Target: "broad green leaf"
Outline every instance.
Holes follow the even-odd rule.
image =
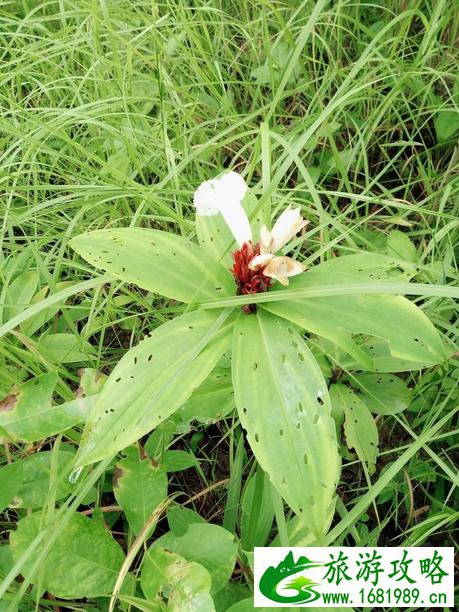
[[[96,395],[85,397],[78,397],[74,400],[58,405],[51,405],[53,392],[57,382],[57,377],[53,374],[45,374],[26,382],[10,392],[0,403],[0,434],[2,429],[7,433],[10,439],[31,442],[37,441],[66,430],[85,419],[95,401]]]
[[[349,334],[361,334],[378,338],[388,342],[391,357],[424,366],[431,366],[442,362],[446,359],[444,348],[438,332],[422,310],[403,296],[387,295],[358,295],[303,299],[263,304],[263,308],[289,320],[307,330],[332,341],[358,361],[370,368],[362,354],[362,348],[349,338]]]
[[[188,508],[184,508],[179,506],[172,506],[167,513],[167,520],[171,531],[177,536],[181,536],[186,533],[190,525],[194,523],[201,523],[206,524],[206,520],[196,512]]]
[[[332,512],[334,492],[338,481],[340,464],[334,423],[330,415],[330,404],[326,383],[318,366],[302,337],[293,326],[260,308],[256,315],[240,315],[234,328],[233,351],[233,379],[237,409],[243,426],[247,431],[249,443],[259,463],[294,512],[303,516],[309,523],[314,534],[319,537],[325,532]]]
[[[185,470],[192,467],[196,467],[199,463],[195,456],[193,454],[183,450],[171,450],[165,452],[162,457],[163,465],[164,469],[168,472],[175,472]]]
[[[168,601],[167,609],[176,612],[213,612],[215,608],[210,594],[211,578],[208,571],[200,563],[190,562],[177,554],[158,546],[151,546],[145,554],[142,565],[141,582],[142,590],[149,601],[156,601],[158,596],[164,593]]]
[[[46,502],[49,494],[50,486],[50,479],[53,451],[41,451],[37,453],[16,461],[15,463],[20,465],[22,469],[22,481],[16,494],[9,505],[15,508],[41,508]],[[63,476],[63,471],[73,460],[75,456],[75,452],[68,450],[59,450],[57,461],[57,487],[55,490],[55,497],[57,501],[69,495],[72,489],[67,477]]]
[[[1,318],[3,322],[7,321],[24,310],[26,306],[30,303],[37,288],[39,280],[39,273],[36,271],[26,271],[19,275],[8,287],[5,293],[3,306],[1,310]]]
[[[86,423],[76,463],[80,466],[100,460],[113,454],[133,443],[160,424],[184,404],[195,388],[199,386],[214,367],[230,341],[231,321],[226,321],[227,315],[224,311],[211,314],[203,311],[195,311],[176,318],[155,329],[152,334],[126,353],[117,365],[106,382]]]
[[[62,530],[41,565],[39,572],[35,574],[32,583],[37,584],[57,597],[69,599],[110,595],[124,559],[123,551],[104,526],[96,520],[91,520],[75,511],[69,521]],[[10,543],[14,560],[17,561],[28,548],[44,526],[41,513],[37,512],[19,520],[17,530],[10,535]],[[26,562],[22,571],[25,576],[30,571],[32,564],[40,552],[40,546]]]
[[[351,389],[341,384],[333,384],[330,389],[330,396],[332,403],[337,405],[338,409],[343,411],[345,419],[344,424],[344,431],[348,447],[354,448],[361,462],[366,464],[370,474],[374,472],[376,460],[378,455],[378,431],[374,419],[366,405]]]
[[[389,256],[363,251],[354,254],[331,258],[315,266],[308,270],[307,274],[310,279],[316,279],[316,282],[321,281],[332,283],[338,281],[345,283],[361,282],[363,280],[371,280],[380,281],[392,279],[406,280],[414,273],[416,269],[414,265],[410,264],[401,257]],[[293,284],[297,284],[300,278],[303,280],[305,275],[302,275],[295,280],[291,279]],[[354,275],[358,276],[357,280]]]
[[[444,109],[438,112],[434,122],[438,142],[442,143],[452,138],[459,129],[459,113],[455,110]]]
[[[126,457],[117,463],[113,482],[113,492],[118,503],[121,507],[127,518],[129,525],[135,534],[138,534],[153,511],[167,497],[167,477],[164,469],[147,457],[141,458],[138,446],[132,446],[125,449]]]
[[[241,545],[244,550],[251,551],[256,546],[265,546],[272,527],[274,515],[274,509],[272,501],[271,486],[269,479],[260,467],[256,472],[248,481],[245,488],[242,500],[241,529]]]
[[[231,267],[233,262],[231,253],[236,249],[239,248],[235,241],[234,237],[225,222],[221,214],[209,216],[196,215],[196,228],[198,239],[200,244],[215,260],[220,261],[227,268]],[[259,237],[260,229],[263,224],[261,211],[256,212],[258,201],[254,195],[248,192],[243,200],[242,204],[251,222],[253,242],[259,242]]]
[[[73,238],[70,244],[83,258],[96,267],[105,270],[123,281],[135,284],[142,288],[186,303],[203,301],[205,299],[232,295],[236,292],[234,282],[229,272],[219,263],[214,260],[204,249],[180,236],[158,230],[133,228],[99,230]]]
[[[367,369],[376,372],[403,372],[413,370],[418,370],[424,366],[421,363],[393,357],[390,352],[390,348],[387,342],[373,337],[367,338],[360,346],[364,350],[370,354],[372,359],[372,367]],[[349,355],[343,354],[340,357],[339,362],[344,369],[351,370],[362,370],[361,364]]]
[[[54,334],[46,334],[37,342],[37,348],[47,360],[53,363],[72,363],[86,361],[94,354],[94,348],[86,341],[69,333],[58,333]]]
[[[445,351],[437,330],[423,312],[405,297],[394,295],[344,295],[334,297],[302,298],[262,304],[263,308],[287,319],[307,330],[332,341],[368,369],[372,369],[371,357],[349,335],[362,334],[372,336],[385,340],[389,344],[390,352],[393,357],[428,366],[437,364],[445,360]],[[400,267],[408,264],[394,258],[363,253],[329,260],[292,279],[289,291],[331,284],[341,285],[369,280],[382,280],[401,275]]]
[[[11,550],[9,545],[5,543],[0,545],[0,579],[6,576],[13,566],[13,561],[11,553]]]
[[[5,466],[0,469],[0,512],[2,512],[10,503],[17,494],[23,482],[23,466],[21,461],[17,461]]]
[[[417,256],[416,248],[409,238],[407,234],[395,229],[389,233],[387,241],[387,249],[389,256],[391,256],[405,260],[405,261],[416,262]]]
[[[80,378],[80,382],[76,394],[78,398],[94,395],[100,392],[107,379],[106,375],[93,368],[81,368],[77,373]]]
[[[46,308],[34,315],[29,317],[21,323],[20,328],[23,333],[29,336],[31,336],[47,322],[57,314],[65,302],[63,301],[48,308]],[[50,288],[49,286],[45,286],[34,295],[30,303],[32,305],[39,305],[48,295]],[[65,282],[56,283],[54,290],[57,292],[73,284],[71,281],[63,281]]]
[[[216,593],[223,588],[230,578],[235,566],[237,553],[237,545],[232,534],[220,526],[206,523],[191,523],[184,535],[178,536],[172,532],[168,532],[155,541],[149,550],[153,551],[157,547],[164,548],[181,556],[189,562],[197,562],[206,568],[210,574],[212,579],[211,594]]]
[[[226,610],[225,612],[254,612],[256,609],[256,612],[271,612],[273,608],[269,607],[260,607],[254,608],[254,600],[253,596],[252,596],[239,601]],[[285,609],[291,612],[294,608],[287,608]]]
[[[174,420],[176,424],[176,432],[185,433],[189,431],[193,421],[205,424],[210,424],[218,421],[230,413],[235,407],[234,394],[231,379],[231,371],[227,369],[217,367],[185,403],[174,415]]]
[[[213,597],[215,606],[216,612],[226,612],[236,603],[250,596],[251,592],[249,588],[240,582],[231,581],[222,590]]]
[[[411,392],[404,380],[394,375],[388,374],[384,374],[363,373],[361,374],[355,374],[349,382],[362,393],[361,398],[372,413],[385,415],[396,414],[406,409],[409,405],[411,401]]]
[[[231,370],[217,365],[206,379],[192,394],[185,404],[153,431],[145,445],[145,449],[150,456],[154,457],[164,450],[166,440],[179,433],[188,433],[192,428],[194,422],[206,425],[217,422],[232,412],[235,408],[234,393],[231,381]]]

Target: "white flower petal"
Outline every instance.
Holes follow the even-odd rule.
[[[277,220],[271,232],[272,237],[271,252],[275,253],[288,243],[308,222],[303,219],[300,214],[300,208],[292,209],[289,206],[280,216]]]
[[[218,183],[218,179],[212,179],[202,183],[195,192],[193,202],[196,209],[196,213],[199,215],[206,216],[215,215],[219,213],[221,204],[219,197]]]
[[[241,203],[247,191],[247,185],[242,177],[235,172],[230,171],[218,178],[208,180],[204,182],[199,186],[194,195],[194,204],[197,214],[207,216],[214,215],[221,213],[223,217],[233,234],[239,246],[251,240],[252,235],[249,221]]]
[[[251,226],[249,220],[245,211],[241,204],[236,202],[228,202],[223,205],[220,211],[224,219],[231,231],[236,241],[241,248],[244,243],[250,242],[252,238]]]
[[[232,201],[236,201],[241,202],[247,191],[248,187],[243,177],[239,174],[233,171],[229,171],[221,176],[219,179],[214,179],[219,182],[218,188],[222,195]]]
[[[271,252],[271,247],[273,239],[271,233],[265,225],[262,225],[260,232],[260,251],[262,254]]]
[[[256,256],[251,260],[248,267],[253,271],[257,271],[267,265],[267,264],[274,256],[270,253],[265,253]]]
[[[305,271],[305,266],[299,262],[289,257],[281,256],[283,257],[273,257],[266,266],[263,271],[264,275],[275,279],[285,286],[288,285],[288,278],[299,274]]]

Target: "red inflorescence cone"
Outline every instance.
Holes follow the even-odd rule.
[[[249,268],[249,264],[252,259],[260,253],[260,246],[250,243],[244,243],[240,250],[237,250],[232,254],[234,262],[231,271],[235,279],[237,288],[237,295],[243,295],[252,294],[269,291],[271,279],[263,274],[262,270],[254,271]],[[255,305],[247,305],[242,308],[246,313],[255,312]]]

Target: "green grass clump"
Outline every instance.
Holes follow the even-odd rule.
[[[414,282],[436,285],[457,285],[459,83],[457,75],[458,10],[454,1],[295,2],[203,1],[91,0],[8,0],[0,8],[0,79],[1,315],[0,398],[0,414],[21,384],[46,374],[54,377],[48,404],[74,401],[78,387],[85,396],[92,395],[128,349],[165,321],[185,312],[186,306],[126,284],[96,278],[94,270],[67,245],[73,237],[98,228],[151,227],[196,239],[192,195],[198,184],[229,167],[243,174],[266,214],[274,217],[287,205],[300,206],[309,223],[306,234],[296,244],[297,257],[308,267],[336,256],[362,251],[389,254],[412,265]],[[127,556],[123,566],[116,569],[117,606],[142,610],[142,591],[136,582],[146,546],[175,526],[176,530],[200,520],[223,526],[238,538],[237,565],[228,586],[213,597],[218,611],[252,595],[250,549],[260,540],[306,544],[308,539],[288,532],[290,515],[255,462],[233,410],[220,420],[162,427],[140,442],[141,453],[166,466],[169,496],[140,533],[133,533],[116,499],[113,461],[100,464],[70,484],[58,451],[77,449],[81,434],[81,422],[58,435],[22,444],[0,429],[0,468],[51,450],[43,491],[34,513],[43,508],[42,541],[25,556],[11,558],[9,535],[32,506],[18,502],[13,478],[10,499],[5,483],[0,535],[0,609],[49,610],[58,606],[106,610],[108,599],[95,593],[89,604],[77,596],[63,603],[40,585],[47,584],[45,560],[75,511],[107,525]],[[379,439],[377,470],[372,476],[345,445],[337,511],[325,544],[358,546],[453,545],[457,515],[457,469],[455,465],[459,371],[455,304],[452,298],[413,296],[440,332],[451,359],[444,365],[397,374],[410,390],[406,411],[376,417]],[[330,345],[312,336],[315,355],[332,381],[348,382],[345,358]],[[217,379],[208,383],[214,392],[224,384]],[[272,508],[272,515],[260,517],[261,509]],[[268,524],[261,536],[256,523]]]

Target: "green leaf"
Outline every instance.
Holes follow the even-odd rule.
[[[247,431],[249,443],[260,465],[295,513],[300,514],[309,522],[315,535],[319,537],[325,532],[333,511],[333,498],[339,475],[340,464],[334,423],[330,415],[330,404],[326,383],[319,367],[301,336],[293,326],[260,309],[256,315],[240,315],[234,328],[233,353],[233,378],[236,402],[242,425]]]
[[[40,508],[45,504],[49,496],[51,467],[53,451],[42,451],[15,462],[22,467],[22,481],[18,490],[9,506],[16,508]],[[60,500],[70,494],[72,488],[67,478],[62,475],[63,471],[74,460],[75,454],[73,451],[65,450],[59,450],[57,462],[57,487],[55,491],[56,500]]]
[[[179,555],[156,545],[149,548],[144,557],[142,565],[141,584],[143,592],[149,601],[156,601],[158,596],[164,594],[168,600],[167,610],[179,612],[211,612],[215,610],[212,598],[210,594],[211,578],[208,571],[200,563],[189,562]]]
[[[6,576],[13,566],[13,561],[9,544],[0,544],[0,579]]]
[[[216,593],[224,587],[230,578],[235,566],[237,551],[237,545],[232,534],[221,527],[217,525],[205,523],[191,523],[184,535],[178,536],[171,531],[162,536],[150,547],[149,551],[154,551],[156,547],[161,547],[181,556],[189,562],[197,562],[206,568],[210,574],[212,579],[211,594]]]
[[[63,301],[48,308],[46,308],[34,315],[29,317],[21,323],[20,328],[23,333],[30,337],[47,322],[57,314],[65,302]],[[51,287],[45,286],[34,295],[30,302],[31,305],[40,305],[47,296]],[[58,291],[72,285],[72,281],[65,281],[55,284],[55,291]]]
[[[231,412],[235,407],[234,394],[231,379],[231,371],[224,368],[217,367],[174,415],[175,429],[176,433],[185,433],[190,431],[191,423],[195,421],[207,425],[219,421]]]
[[[196,512],[188,508],[183,508],[179,506],[172,506],[167,513],[167,520],[171,531],[177,536],[181,536],[185,534],[192,523],[201,523],[206,524],[206,520]]]
[[[74,511],[69,521],[62,530],[41,565],[39,573],[35,574],[32,583],[51,593],[57,597],[69,599],[110,595],[124,559],[123,551],[103,525]],[[10,535],[10,542],[14,560],[17,561],[27,550],[44,526],[41,513],[37,512],[21,519],[17,525],[17,530]],[[31,567],[40,552],[40,546],[26,562],[22,571],[24,575],[31,571]]]
[[[374,420],[365,403],[349,388],[341,384],[333,384],[330,389],[330,397],[333,404],[337,406],[337,410],[343,411],[345,417],[344,428],[347,444],[349,448],[354,448],[361,462],[367,465],[370,474],[374,472],[376,460],[378,455],[378,431]]]
[[[406,233],[404,233],[399,230],[393,229],[389,234],[387,241],[387,250],[389,255],[398,258],[405,260],[405,261],[416,262],[417,258],[417,254],[415,245],[411,241]]]
[[[333,297],[311,298],[263,304],[263,308],[287,319],[307,330],[332,341],[366,367],[372,370],[372,363],[368,364],[362,349],[347,334],[360,334],[377,337],[384,340],[388,343],[391,356],[397,359],[405,360],[411,364],[418,363],[418,367],[435,365],[444,361],[446,357],[442,342],[436,329],[420,308],[404,297],[393,295],[345,295]]]
[[[326,261],[316,265],[307,271],[307,277],[318,285],[321,281],[328,283],[340,282],[341,284],[359,282],[366,280],[383,281],[392,279],[399,280],[406,280],[416,271],[416,267],[403,260],[400,256],[389,256],[364,251],[354,254],[331,258]],[[300,286],[299,279],[304,280],[305,274],[291,281]],[[304,286],[309,286],[309,282]]]
[[[21,461],[15,461],[15,462],[5,466],[0,469],[0,512],[2,512],[10,503],[17,494],[21,487],[23,480],[23,466]]]
[[[58,333],[54,334],[46,334],[37,342],[37,348],[47,360],[53,363],[72,363],[86,361],[94,354],[94,349],[88,342],[70,333]]]
[[[459,113],[454,110],[449,110],[445,109],[438,112],[438,113],[434,121],[438,143],[442,143],[451,139],[459,129]]]
[[[200,245],[216,260],[221,262],[226,268],[231,267],[233,262],[231,253],[238,247],[232,234],[221,214],[209,216],[196,215],[196,231]],[[258,200],[254,195],[248,192],[242,202],[242,204],[251,222],[253,242],[258,242],[259,239],[260,229],[263,224],[261,211],[257,212]],[[234,295],[234,283],[232,293]]]
[[[214,603],[217,612],[226,612],[236,603],[250,596],[251,592],[249,588],[240,582],[230,582],[217,594],[214,597]]]
[[[7,432],[10,439],[31,442],[37,441],[66,430],[85,419],[95,401],[96,395],[85,397],[78,397],[74,400],[58,405],[51,405],[53,393],[58,378],[53,374],[44,374],[26,382],[10,392],[0,403],[0,427]]]
[[[39,278],[39,273],[36,271],[26,271],[21,274],[10,284],[6,290],[3,307],[1,311],[1,318],[3,322],[7,321],[24,310],[26,306],[30,303],[38,286]]]
[[[271,485],[268,477],[259,467],[257,471],[248,481],[242,499],[241,532],[241,545],[244,550],[251,551],[256,546],[265,546],[272,527],[274,515],[274,509],[272,501],[271,489]]]
[[[234,282],[229,272],[220,264],[212,259],[205,251],[195,244],[179,236],[158,230],[134,228],[100,230],[81,235],[71,240],[70,244],[83,258],[96,267],[105,270],[123,281],[135,284],[144,289],[187,303],[201,301],[205,299],[232,295],[236,292]]]
[[[79,467],[112,455],[136,441],[166,419],[184,404],[195,388],[199,386],[213,368],[230,342],[231,321],[224,322],[228,315],[226,311],[213,313],[195,311],[176,318],[157,328],[152,334],[126,353],[116,366],[103,388],[86,424],[77,459]]]
[[[411,392],[404,380],[393,375],[387,374],[380,374],[364,373],[362,374],[355,374],[350,382],[353,386],[359,389],[363,394],[361,398],[365,403],[371,412],[377,414],[388,415],[400,413],[408,407],[411,401]]]
[[[117,463],[115,470],[113,485],[113,492],[118,503],[121,507],[127,518],[129,525],[135,534],[138,534],[153,511],[167,496],[167,477],[164,469],[147,457],[141,458],[138,446],[132,446],[125,449],[126,457]]]
[[[287,319],[307,330],[332,341],[368,369],[372,369],[371,356],[353,341],[349,334],[363,334],[383,339],[390,345],[390,356],[429,367],[445,360],[445,351],[437,330],[423,312],[405,297],[394,295],[343,295],[319,298],[302,298],[262,304],[263,308]],[[372,254],[361,253],[333,259],[318,265],[309,271],[292,279],[289,291],[334,284],[338,286],[370,280],[379,281],[401,276],[401,267],[411,265],[394,258]]]
[[[418,370],[423,366],[419,362],[409,361],[391,356],[390,347],[386,341],[371,337],[367,339],[359,346],[364,350],[370,354],[372,359],[372,367],[367,369],[376,372],[404,372],[412,370]],[[348,355],[342,354],[339,359],[339,362],[344,369],[349,370],[357,370],[362,369],[360,363]]]
[[[162,458],[163,464],[164,469],[168,472],[175,472],[185,470],[192,467],[195,467],[200,464],[194,455],[186,451],[180,450],[171,450],[164,453]]]

